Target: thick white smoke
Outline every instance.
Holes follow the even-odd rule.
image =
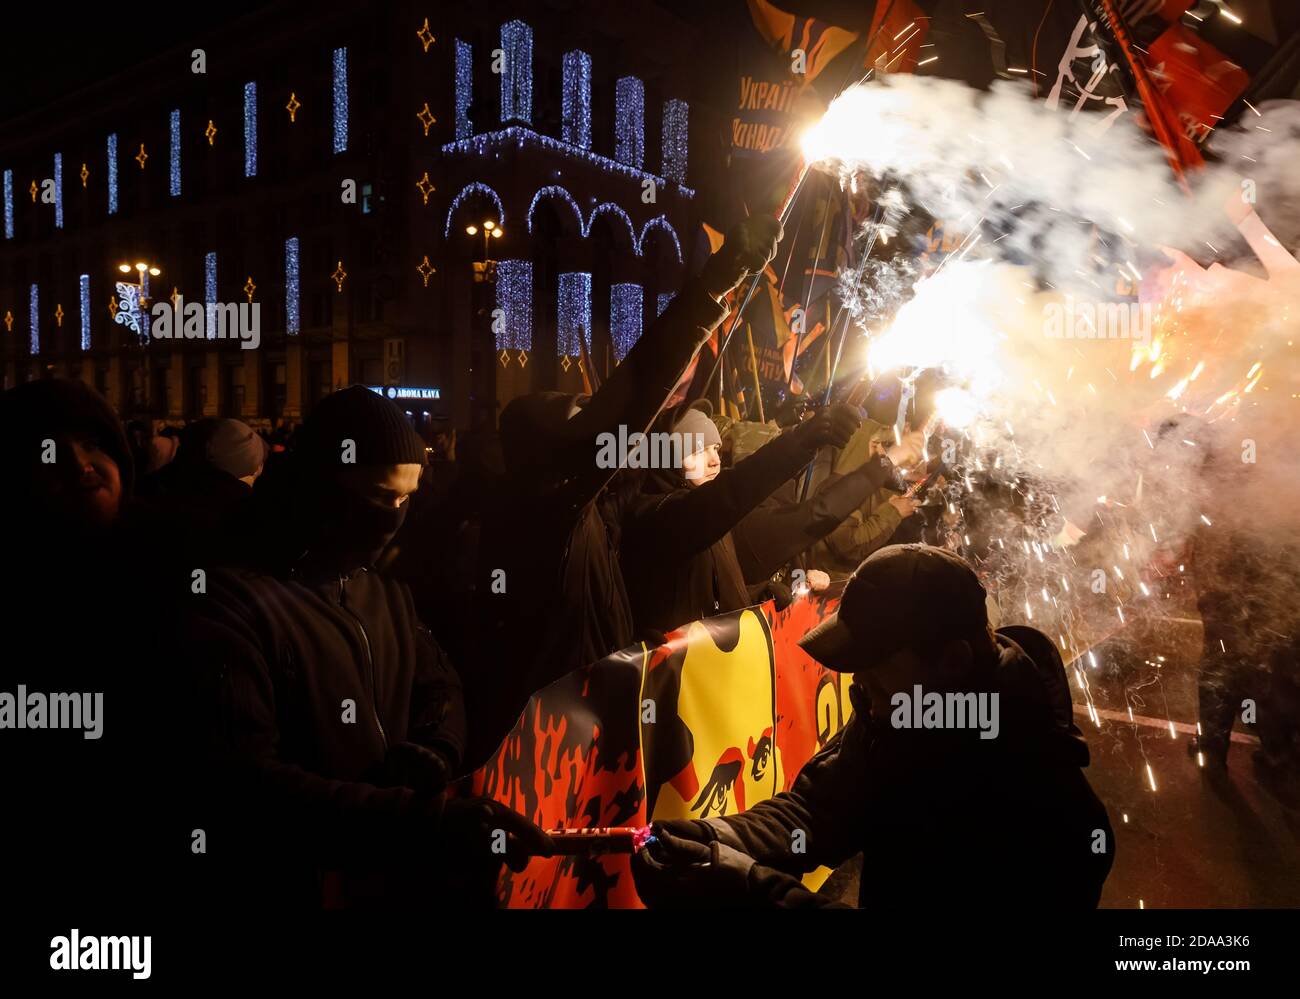
[[[1224,159],[1189,176],[1187,191],[1177,181],[1160,146],[1124,120],[1101,132],[1097,119],[1049,110],[1018,85],[999,83],[986,93],[946,80],[900,75],[853,88],[838,98],[804,142],[807,159],[857,190],[871,177],[963,236],[962,246],[932,275],[900,293],[893,322],[862,317],[871,373],[941,370],[961,388],[948,395],[949,426],[999,456],[1011,473],[1050,491],[1062,517],[1124,551],[1088,552],[1089,559],[1138,566],[1153,552],[1227,520],[1266,544],[1300,535],[1300,466],[1291,440],[1300,392],[1294,353],[1300,304],[1300,269],[1287,248],[1300,229],[1300,106],[1278,101],[1215,141]],[[845,275],[850,302],[872,297]],[[1281,242],[1261,222],[1255,208],[1280,230]],[[1137,290],[1141,307],[1118,306]],[[1205,269],[1188,255],[1217,262]]]

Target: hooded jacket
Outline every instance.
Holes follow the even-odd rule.
[[[620,561],[621,531],[628,503],[636,488],[637,476],[597,461],[601,434],[644,433],[668,401],[694,356],[728,311],[693,281],[685,286],[584,407],[576,407],[577,397],[545,392],[512,401],[501,415],[501,437],[507,472],[484,513],[476,584],[474,653],[464,676],[472,739],[469,762],[485,761],[514,723],[530,695],[553,680],[630,644],[634,638],[633,620]]]
[[[1082,772],[1089,762],[1089,749],[1059,701],[1069,693],[1060,663],[1037,664],[1015,643],[999,634],[1000,654],[992,689],[999,694],[999,735],[983,741],[974,730],[894,729],[887,719],[871,718],[862,689],[851,687],[855,711],[848,724],[802,769],[792,788],[739,814],[693,824],[704,835],[743,851],[757,860],[747,879],[750,902],[794,908],[835,906],[833,900],[807,891],[795,877],[823,865],[834,867],[860,851],[865,855],[858,905],[882,910],[941,908],[969,910],[995,907],[1045,912],[1096,907],[1114,857],[1114,834],[1105,809]],[[802,853],[791,848],[797,841],[807,848]]]
[[[371,569],[360,556],[311,547],[347,530],[342,524],[317,522],[301,487],[280,479],[257,491],[232,531],[225,564],[207,571],[206,591],[187,598],[178,637],[192,668],[196,750],[204,765],[193,820],[221,842],[216,888],[236,899],[243,892],[265,903],[313,906],[348,900],[334,891],[364,869],[429,858],[442,809],[444,783],[459,772],[466,737],[459,677],[416,615],[406,586]],[[413,757],[425,765],[414,773],[398,762]]]

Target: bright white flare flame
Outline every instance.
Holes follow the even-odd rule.
[[[1002,377],[998,351],[1002,337],[993,326],[987,310],[982,307],[994,282],[988,266],[969,263],[945,268],[915,286],[915,296],[900,308],[888,329],[871,341],[868,350],[868,366],[877,374],[896,370],[906,375],[909,369],[939,369],[968,383],[967,399],[985,398],[998,387]]]
[[[968,392],[959,388],[951,387],[937,392],[935,398],[935,411],[945,425],[953,429],[964,429],[970,426],[980,413],[980,403]]]

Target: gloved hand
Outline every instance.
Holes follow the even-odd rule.
[[[657,839],[664,832],[675,839],[692,841],[707,844],[719,839],[718,834],[710,822],[704,820],[690,819],[670,819],[653,822],[653,831]]]
[[[746,276],[761,271],[776,254],[777,246],[783,236],[783,228],[779,220],[771,216],[760,215],[748,217],[730,230],[721,249],[709,258],[701,274],[701,281],[705,290],[714,297],[720,299],[740,285]]]
[[[496,870],[503,860],[514,872],[522,871],[531,856],[551,856],[554,852],[554,843],[546,833],[527,818],[492,799],[480,798],[451,798],[445,804],[436,838],[436,848],[443,863],[449,866],[476,866],[481,863]]]
[[[789,432],[798,436],[802,443],[812,451],[825,446],[844,448],[861,425],[863,418],[862,412],[850,404],[838,403],[817,413]]]
[[[716,841],[707,844],[674,836],[656,823],[656,840],[633,855],[631,866],[635,885],[642,901],[650,908],[711,908],[734,907],[748,904],[748,876],[755,862],[752,857]]]

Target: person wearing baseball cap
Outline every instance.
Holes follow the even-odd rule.
[[[838,611],[801,639],[802,649],[829,670],[852,674],[853,716],[802,769],[792,788],[737,815],[656,823],[656,842],[638,854],[632,867],[642,899],[653,907],[711,905],[821,907],[840,903],[805,890],[798,876],[864,854],[858,903],[863,908],[1063,909],[1096,907],[1114,857],[1114,836],[1106,811],[1083,775],[1089,749],[1063,707],[1064,668],[1049,638],[1027,627],[1018,631],[1043,662],[988,625],[985,590],[972,569],[950,551],[919,544],[887,546],[867,558],[849,579]]]

